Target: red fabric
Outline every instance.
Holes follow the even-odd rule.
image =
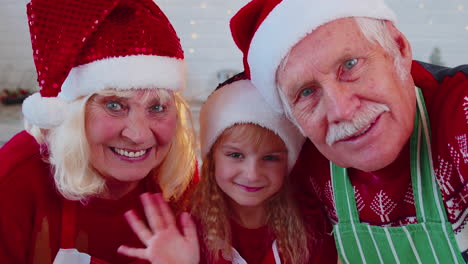
[[[250,78],[250,69],[247,60],[251,41],[257,30],[268,15],[282,0],[253,0],[240,9],[232,18],[230,22],[230,27],[233,39],[237,46],[243,53],[243,58],[244,68],[246,75]]]
[[[456,234],[464,228],[466,223],[468,188],[468,143],[467,139],[468,127],[468,113],[466,109],[468,102],[468,76],[462,72],[446,75],[443,80],[438,81],[436,77],[417,62],[413,62],[412,75],[416,85],[422,89],[430,121],[432,136],[432,156],[437,179],[439,183],[449,219]],[[355,195],[361,221],[379,226],[398,226],[416,222],[416,215],[414,205],[409,166],[409,149],[408,144],[394,163],[380,171],[367,173],[353,169],[349,170],[350,179],[355,189]],[[333,196],[329,168],[329,163],[317,150],[310,141],[307,141],[300,156],[297,166],[293,172],[302,184],[300,197],[303,201],[304,211],[313,214],[317,207],[317,201],[312,201],[312,205],[308,206],[308,196],[316,196],[332,220],[337,222],[333,201]],[[462,252],[468,245],[460,245]]]
[[[154,55],[180,59],[184,57],[178,36],[167,18],[157,5],[151,0],[80,0],[32,0],[27,6],[34,60],[36,66],[41,95],[45,97],[55,97],[59,92],[64,81],[72,68],[91,62],[108,58],[135,55]]]
[[[250,264],[260,264],[265,257],[267,252],[272,250],[271,249],[274,238],[270,233],[267,226],[265,226],[255,229],[248,229],[241,226],[234,221],[231,220],[232,244],[233,246],[246,261]]]
[[[0,263],[52,263],[59,249],[61,237],[62,203],[63,199],[56,191],[50,171],[50,167],[43,161],[43,157],[39,152],[39,147],[32,137],[25,132],[21,132],[8,142],[0,151],[0,159],[2,163],[0,169]],[[139,198],[141,193],[159,191],[158,187],[144,179],[137,188],[118,201],[93,198],[86,204],[78,203],[76,214],[76,230],[75,245],[80,252],[87,253],[93,257],[113,264],[122,263],[129,263],[135,260],[118,254],[116,250],[120,245],[125,244],[135,247],[143,247],[128,225],[123,215],[127,210],[134,209],[142,216],[144,215]]]
[[[243,227],[231,220],[230,220],[232,235],[232,246],[238,251],[242,258],[250,264],[276,264],[272,248],[273,242],[275,239],[269,231],[268,227],[264,226],[257,229],[248,229]],[[316,263],[323,264],[337,264],[337,253],[332,234],[325,234],[327,235],[316,239],[315,243],[310,243],[310,247],[309,249],[311,256],[307,263],[312,264]],[[210,259],[209,252],[208,254],[206,248],[203,244],[201,245],[202,251],[200,263],[207,264],[232,264],[233,262],[226,260],[221,257],[216,261]],[[313,219],[310,223],[317,223],[317,219]],[[203,235],[199,233],[199,241],[202,241],[201,236]],[[322,213],[320,213],[322,219],[324,219]],[[315,224],[312,227],[316,228]]]

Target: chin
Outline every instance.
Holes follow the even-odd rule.
[[[148,173],[135,173],[135,171],[127,173],[125,173],[119,172],[121,173],[115,174],[116,175],[111,177],[117,181],[124,182],[132,182],[139,181],[143,179],[150,174]]]
[[[397,157],[398,153],[390,155],[387,155],[384,157],[377,155],[369,155],[369,157],[375,157],[370,159],[364,158],[361,160],[355,161],[357,160],[351,161],[350,162],[351,166],[347,166],[366,172],[368,172],[377,171],[385,168],[394,162]]]

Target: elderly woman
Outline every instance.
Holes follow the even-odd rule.
[[[26,100],[23,105],[27,131],[19,133],[0,150],[0,263],[130,263],[135,260],[118,254],[116,249],[122,244],[142,246],[125,221],[123,213],[134,208],[142,214],[139,197],[143,192],[159,192],[176,207],[190,186],[195,172],[194,137],[187,105],[179,94],[184,85],[185,65],[179,40],[173,28],[161,10],[150,0],[33,0],[27,6],[34,58],[41,90]]]

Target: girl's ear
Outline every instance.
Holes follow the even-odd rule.
[[[413,60],[411,46],[409,42],[403,34],[396,27],[393,22],[389,21],[385,21],[387,27],[393,40],[397,43],[400,55],[401,55],[401,61],[404,67],[410,72],[412,61]]]

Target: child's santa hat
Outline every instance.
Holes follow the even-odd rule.
[[[200,127],[201,149],[202,156],[205,157],[209,152],[219,136],[228,128],[236,124],[255,124],[270,130],[276,134],[283,140],[288,151],[288,168],[291,170],[297,159],[305,139],[296,127],[284,115],[274,111],[245,76],[243,72],[228,80],[217,88],[208,98],[201,109],[200,116]]]
[[[118,90],[135,89],[160,88],[178,91],[185,87],[185,65],[183,52],[176,32],[160,8],[151,0],[32,0],[27,6],[27,10],[34,58],[40,91],[27,98],[23,104],[23,114],[29,122],[42,128],[51,128],[60,124],[64,120],[68,102],[109,88]]]
[[[254,84],[272,107],[279,112],[284,112],[276,86],[276,70],[283,59],[295,45],[319,26],[340,18],[353,17],[364,17],[396,21],[395,15],[392,10],[387,7],[383,0],[252,0],[233,17],[230,23],[232,34],[235,42],[244,55],[244,68]],[[352,43],[346,43],[343,45],[352,45]]]

